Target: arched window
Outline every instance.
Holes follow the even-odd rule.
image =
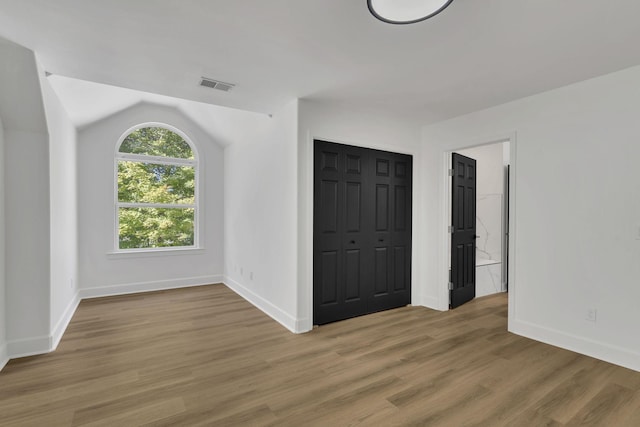
[[[145,124],[129,130],[121,139],[116,155],[116,248],[120,250],[172,248],[181,247],[197,247],[197,222],[198,211],[197,188],[197,157],[195,149],[182,132],[164,125],[154,124]]]

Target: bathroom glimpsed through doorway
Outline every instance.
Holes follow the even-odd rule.
[[[475,298],[508,291],[508,205],[509,189],[508,174],[510,154],[509,149],[509,142],[500,142],[454,151],[460,155],[476,160],[476,235]]]

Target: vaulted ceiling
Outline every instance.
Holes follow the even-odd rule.
[[[70,0],[0,0],[0,35],[35,51],[43,67],[53,74],[197,101],[270,114],[293,98],[305,98],[378,108],[426,123],[452,117],[632,66],[640,63],[640,1],[629,0],[456,0],[442,13],[424,22],[403,26],[385,24],[370,16],[365,0],[115,0],[100,1]],[[238,85],[227,93],[198,86],[202,75]]]

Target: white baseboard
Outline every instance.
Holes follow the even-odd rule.
[[[57,347],[72,318],[75,313],[80,301],[79,293],[76,293],[68,305],[60,318],[53,329],[51,336],[51,347],[50,351],[54,351]]]
[[[509,331],[518,335],[592,357],[604,361],[640,372],[640,354],[628,350],[624,348],[618,347],[576,336],[552,329],[533,324],[522,320],[515,319],[509,323]]]
[[[42,336],[38,337],[30,338],[8,341],[7,345],[7,353],[9,358],[12,359],[48,353],[51,352],[52,336]]]
[[[296,320],[295,325],[295,333],[305,333],[311,331],[313,328],[313,324],[312,319],[308,318],[303,318],[305,319],[300,319]]]
[[[202,276],[178,279],[160,280],[145,282],[141,282],[129,284],[123,284],[89,288],[84,288],[79,291],[80,299],[86,299],[110,296],[122,295],[134,293],[147,292],[188,287],[207,285],[219,283],[223,282],[223,275],[213,275],[211,276]]]
[[[214,275],[172,280],[157,281],[93,288],[80,289],[70,302],[49,336],[44,336],[10,341],[0,348],[0,370],[11,359],[49,353],[56,349],[78,306],[82,299],[86,299],[107,296],[180,288],[213,284],[222,282],[223,275]]]
[[[223,282],[228,287],[249,302],[292,332],[297,333],[305,332],[307,331],[298,329],[301,325],[298,320],[247,288],[239,283],[230,278],[225,276]]]
[[[52,331],[51,335],[10,341],[6,345],[5,353],[7,360],[12,359],[48,353],[56,349],[64,333],[80,302],[77,292],[68,305]],[[2,354],[0,348],[0,370],[2,365]]]
[[[440,311],[445,311],[449,308],[448,307],[443,309],[440,305],[440,301],[439,298],[435,297],[426,296],[422,298],[422,305],[428,308]]]
[[[4,367],[8,363],[9,359],[6,342],[5,344],[4,342],[0,347],[0,370],[1,372]]]

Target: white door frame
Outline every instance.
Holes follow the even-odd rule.
[[[445,177],[441,193],[442,208],[440,222],[442,248],[441,249],[442,254],[439,275],[440,279],[439,306],[448,311],[449,305],[449,291],[448,286],[449,278],[451,242],[450,235],[448,228],[451,221],[451,177],[447,174],[451,166],[452,153],[465,149],[505,142],[509,144],[509,162],[510,166],[509,179],[510,184],[509,195],[509,231],[508,266],[509,276],[508,313],[509,325],[515,320],[515,300],[517,287],[515,270],[516,264],[516,194],[517,178],[516,169],[517,151],[516,132],[508,134],[460,144],[455,148],[443,152],[441,176]]]
[[[320,140],[340,144],[411,155],[413,159],[412,176],[412,255],[411,278],[411,295],[412,305],[417,300],[420,293],[417,282],[417,261],[418,246],[417,229],[420,212],[418,204],[418,196],[419,171],[416,165],[416,161],[419,157],[418,151],[388,144],[383,144],[344,139],[321,135],[308,132],[304,142],[303,161],[305,166],[303,176],[304,182],[301,187],[305,190],[299,193],[306,210],[305,244],[300,247],[303,254],[303,260],[306,272],[303,276],[304,290],[298,289],[301,294],[298,301],[302,306],[301,318],[295,332],[306,332],[312,329],[313,325],[313,204],[313,184],[314,170],[313,166],[314,140]]]

